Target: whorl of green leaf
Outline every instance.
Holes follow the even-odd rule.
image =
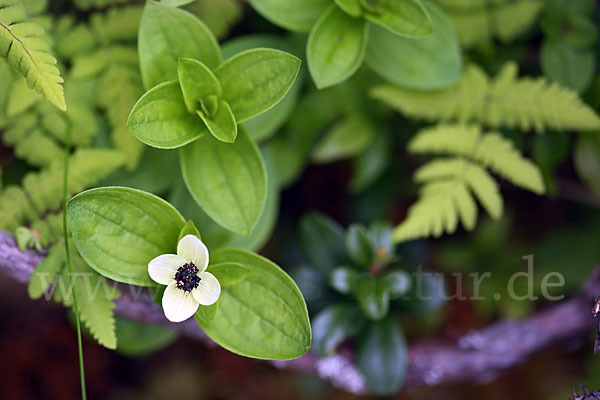
[[[115,305],[113,300],[119,297],[119,293],[114,286],[109,285],[107,280],[92,269],[76,254],[72,254],[73,268],[73,279],[71,279],[67,271],[64,244],[60,242],[51,247],[46,258],[36,267],[29,281],[28,290],[29,296],[34,299],[40,298],[46,293],[51,293],[54,300],[68,307],[72,307],[73,303],[72,289],[77,290],[80,318],[95,339],[104,346],[111,349],[116,349],[117,339],[115,332],[115,320],[113,312]],[[73,286],[69,286],[72,280]]]
[[[413,153],[423,153],[448,154],[471,158],[514,184],[537,194],[541,194],[545,191],[543,179],[539,169],[534,163],[523,157],[510,140],[506,138],[497,132],[490,132],[482,133],[478,126],[458,125],[441,125],[432,128],[421,130],[408,144],[409,151]]]
[[[26,175],[20,187],[14,185],[6,187],[0,194],[0,228],[11,231],[20,225],[38,218],[48,211],[58,209],[62,200],[62,188],[63,164],[61,159],[39,172],[31,172]],[[114,150],[86,149],[79,149],[71,156],[68,192],[69,196],[93,185],[101,179],[107,176],[117,168],[123,165],[124,161],[122,154]]]
[[[523,0],[513,1],[501,0],[497,1],[477,0],[436,0],[444,9],[456,30],[463,47],[470,47],[489,42],[492,38],[497,37],[504,43],[510,42],[533,25],[544,6],[544,0]]]
[[[517,78],[517,66],[513,62],[505,64],[495,79],[489,79],[479,67],[472,65],[465,71],[464,75],[458,83],[446,89],[431,91],[418,91],[401,88],[390,84],[382,84],[372,89],[371,95],[408,116],[435,121],[456,121],[460,123],[477,122],[493,127],[517,128],[525,131],[534,130],[541,132],[548,128],[553,129],[594,130],[600,129],[600,118],[592,109],[580,100],[575,92],[548,81],[544,78]]]
[[[39,25],[30,21],[26,21],[26,13],[24,8],[14,0],[0,0],[0,56],[7,58],[12,67],[23,75],[26,79],[28,86],[42,94],[53,104],[61,110],[66,110],[64,91],[61,84],[63,80],[56,65],[56,59],[52,56],[50,47],[44,37],[44,29]]]

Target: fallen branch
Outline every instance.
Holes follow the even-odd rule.
[[[577,295],[523,320],[515,321],[501,321],[467,335],[455,342],[423,341],[410,347],[410,366],[405,386],[430,386],[451,383],[490,381],[504,371],[527,360],[536,352],[576,337],[586,337],[594,328],[595,322],[591,310],[594,300],[600,293],[600,267],[593,270],[587,283]],[[344,351],[322,360],[310,353],[296,360],[273,362],[277,367],[303,371],[315,374],[329,381],[336,387],[357,393],[363,393],[367,391],[364,381],[352,362],[352,353]],[[117,300],[115,312],[120,316],[146,323],[169,326],[187,336],[212,343],[193,320],[178,324],[171,324],[164,317],[162,311],[151,299],[149,295],[142,296],[134,301],[127,290],[122,290],[123,295]],[[0,272],[26,284],[35,267],[44,257],[33,250],[20,251],[9,233],[0,230]]]

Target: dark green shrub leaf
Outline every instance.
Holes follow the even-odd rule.
[[[339,292],[343,294],[348,294],[353,293],[356,286],[357,281],[358,277],[358,273],[353,269],[349,267],[336,267],[331,273],[329,277],[329,282],[332,287]]]
[[[150,354],[166,347],[175,341],[179,336],[176,331],[161,326],[144,324],[121,318],[116,318],[117,353],[118,352],[131,357],[136,357]]]
[[[348,338],[359,333],[364,326],[366,322],[358,309],[353,305],[342,303],[338,303],[330,306],[320,312],[312,321],[313,342],[312,349],[320,356],[325,357],[331,355],[342,342]]]
[[[316,85],[320,89],[332,86],[345,80],[354,74],[361,65],[366,52],[368,33],[368,24],[364,19],[351,17],[333,4],[323,15],[314,26],[309,36],[307,46],[307,55],[309,71]]]
[[[316,146],[312,155],[313,160],[318,163],[326,163],[352,157],[359,154],[369,145],[373,138],[374,134],[374,129],[370,122],[365,118],[361,116],[350,116],[335,125]]]
[[[383,78],[390,82],[404,87],[418,89],[437,89],[451,85],[461,77],[462,71],[462,59],[459,40],[449,19],[438,6],[430,2],[424,2],[432,20],[433,28],[433,33],[425,37],[414,39],[399,36],[379,26],[372,26],[365,61],[369,67]]]
[[[389,310],[389,290],[386,282],[383,277],[376,277],[369,275],[363,275],[357,279],[356,290],[356,296],[359,302],[359,304],[365,315],[372,320],[379,320],[385,317]]]
[[[83,259],[95,270],[104,276],[119,282],[142,286],[150,286],[155,285],[148,275],[148,261],[161,254],[175,253],[179,234],[186,222],[173,206],[155,195],[133,189],[118,187],[106,187],[89,190],[81,193],[70,200],[67,207],[73,239]]]
[[[171,81],[159,85],[146,92],[138,101],[133,108],[128,120],[127,127],[141,142],[156,148],[168,149],[180,147],[207,134],[208,130],[199,117],[188,112],[185,105],[181,90],[177,81]]]
[[[308,32],[314,24],[331,3],[331,0],[289,0],[285,1],[277,0],[248,0],[255,10],[263,16],[275,24],[292,31],[299,32]]]
[[[346,259],[344,232],[342,227],[336,222],[327,216],[322,214],[313,212],[306,215],[300,220],[300,240],[306,257],[312,266],[316,268],[327,278],[331,271],[338,265],[343,264]]]
[[[308,351],[311,341],[311,332],[306,305],[298,288],[288,275],[272,262],[256,254],[236,249],[224,249],[211,253],[211,262],[216,264],[225,263],[238,263],[249,269],[249,273],[244,280],[234,285],[223,288],[215,317],[207,326],[197,317],[198,323],[213,340],[226,349],[244,356],[263,359],[291,359],[299,357]]]
[[[548,41],[543,44],[541,54],[541,63],[544,74],[554,81],[555,81],[578,92],[584,91],[592,81],[596,67],[596,57],[593,49],[584,49],[576,48],[563,41],[557,40],[555,41]]]
[[[346,233],[345,240],[346,250],[352,261],[362,267],[368,268],[373,262],[375,254],[375,249],[369,237],[366,229],[362,226],[353,223],[348,229]]]
[[[369,0],[361,0],[363,4],[374,4],[374,6],[365,6],[365,18],[375,24],[377,24],[395,34],[410,37],[420,37],[429,35],[433,32],[432,23],[429,19],[427,12],[418,0],[397,0],[393,1]]]
[[[383,320],[369,324],[366,330],[361,336],[356,357],[358,367],[365,378],[369,389],[377,395],[386,396],[396,393],[402,385],[407,371],[408,363],[408,350],[402,332],[397,323],[391,316]]]

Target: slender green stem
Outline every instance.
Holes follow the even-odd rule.
[[[69,128],[66,133],[64,167],[63,194],[63,208],[62,212],[63,222],[63,230],[65,246],[66,257],[69,279],[73,297],[73,307],[75,316],[77,336],[81,386],[81,394],[82,400],[87,400],[86,391],[84,367],[81,330],[79,314],[79,305],[75,286],[72,279],[73,271],[69,247],[69,241],[68,234],[66,209],[68,193],[68,177],[69,169],[70,147],[70,141],[71,129]]]

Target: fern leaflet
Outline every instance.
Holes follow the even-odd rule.
[[[497,132],[488,132],[483,134],[478,126],[448,125],[441,125],[420,131],[408,144],[409,151],[413,153],[429,153],[457,155],[470,158],[479,162],[486,167],[514,184],[537,194],[541,194],[545,191],[543,179],[539,169],[535,164],[521,155],[512,142]]]
[[[119,292],[115,287],[109,284],[107,280],[88,266],[79,255],[72,254],[73,268],[73,286],[69,285],[71,280],[66,267],[65,251],[63,241],[54,245],[49,249],[48,256],[35,269],[29,282],[28,289],[29,296],[34,299],[40,298],[45,294],[51,294],[53,299],[68,307],[72,307],[73,303],[72,288],[78,292],[80,319],[98,342],[107,348],[116,349],[117,341],[115,330],[115,318],[113,312],[115,305],[113,300],[119,297]]]
[[[0,0],[0,55],[7,58],[11,66],[25,77],[29,87],[44,95],[49,101],[61,110],[66,111],[66,106],[64,92],[62,85],[63,80],[56,65],[57,61],[52,55],[50,47],[44,37],[45,31],[39,24],[25,21],[26,17],[25,9],[14,0]]]
[[[372,89],[371,95],[407,115],[428,120],[455,121],[462,123],[479,122],[494,127],[518,128],[524,131],[532,129],[541,132],[548,128],[557,129],[590,130],[600,129],[600,119],[596,113],[578,98],[575,92],[548,81],[544,78],[517,78],[517,65],[511,62],[505,65],[494,80],[489,79],[479,67],[471,65],[457,84],[446,89],[428,92],[411,90],[388,84],[379,85]]]

